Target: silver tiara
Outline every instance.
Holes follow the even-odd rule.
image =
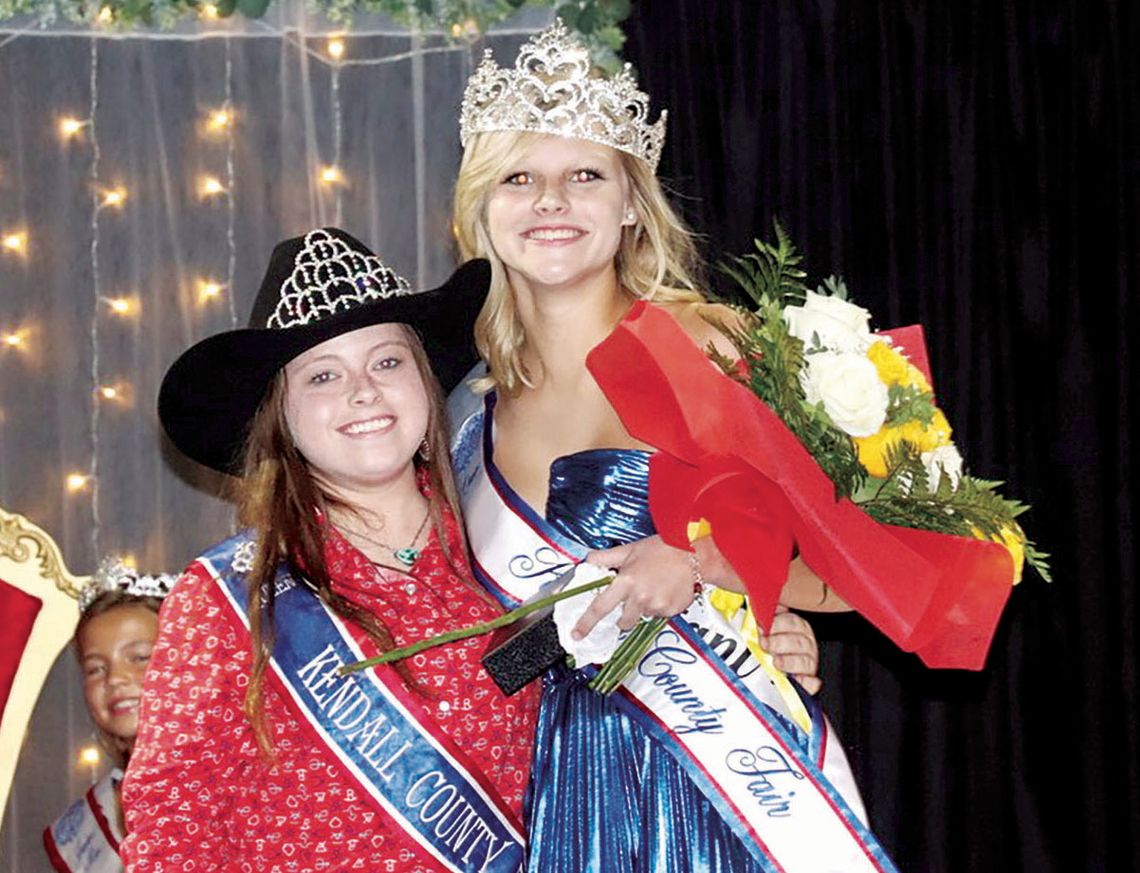
[[[649,124],[649,96],[638,89],[629,64],[613,78],[592,77],[589,50],[571,35],[559,18],[552,25],[521,47],[514,69],[501,69],[493,59],[490,49],[466,86],[460,116],[460,139],[464,148],[476,133],[518,131],[552,134],[601,143],[645,160],[655,172],[664,145],[666,111],[653,124]]]
[[[413,293],[410,283],[373,255],[356,250],[343,240],[321,228],[307,233],[301,249],[295,257],[293,271],[281,286],[279,303],[266,322],[266,328],[289,328],[307,324],[338,312],[348,310],[364,303]]]
[[[139,597],[151,597],[162,599],[168,594],[178,577],[171,574],[141,575],[118,557],[110,556],[102,561],[95,573],[80,591],[78,602],[80,612],[85,612],[98,597],[105,593],[115,591]]]

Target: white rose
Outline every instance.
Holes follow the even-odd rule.
[[[818,336],[820,344],[827,349],[837,351],[864,351],[873,341],[869,327],[869,311],[837,297],[807,292],[803,307],[789,306],[784,309],[784,318],[792,335],[800,339],[810,348],[813,342],[813,335]]]
[[[937,489],[942,473],[946,474],[950,480],[952,490],[957,488],[963,469],[963,460],[955,445],[946,445],[921,454],[921,459],[927,471],[929,487],[932,492]]]
[[[605,588],[603,587],[559,601],[554,605],[553,616],[557,629],[560,644],[567,653],[573,657],[576,665],[582,667],[591,664],[602,664],[609,660],[616,648],[623,633],[617,624],[622,612],[622,604],[619,604],[598,622],[587,636],[580,640],[575,640],[570,634],[579,619],[593,601]],[[584,562],[576,567],[574,575],[565,588],[571,588],[613,575],[613,570]]]
[[[877,433],[885,421],[888,402],[888,391],[873,363],[862,354],[850,352],[808,354],[805,359],[806,366],[801,372],[801,380],[809,403],[823,403],[824,409],[836,426],[853,437],[866,437]]]

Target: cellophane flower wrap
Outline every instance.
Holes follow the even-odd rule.
[[[632,435],[658,448],[650,465],[650,503],[656,525],[665,541],[687,549],[689,524],[707,519],[717,545],[744,582],[751,608],[762,625],[769,626],[795,545],[807,564],[845,600],[905,650],[916,652],[929,666],[980,669],[1008,595],[1027,562],[1048,580],[1047,556],[1038,551],[1015,520],[1027,507],[1000,495],[997,483],[967,475],[950,426],[935,402],[920,327],[872,334],[867,311],[849,302],[844,284],[833,277],[813,292],[805,285],[800,257],[778,224],[775,245],[757,241],[757,251],[725,267],[757,305],[731,325],[718,325],[742,354],[738,361],[700,350],[665,310],[639,302],[609,338],[591,352],[587,365]]]

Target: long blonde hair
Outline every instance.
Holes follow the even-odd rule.
[[[488,366],[489,376],[474,385],[478,391],[494,387],[513,395],[532,384],[521,356],[526,339],[502,261],[493,250],[486,220],[486,207],[489,196],[508,170],[544,135],[524,132],[480,133],[467,145],[458,175],[453,204],[453,228],[462,258],[486,257],[493,267],[489,296],[475,324],[475,342]],[[616,152],[628,180],[637,222],[623,229],[615,264],[620,291],[632,298],[664,302],[686,302],[703,300],[699,292],[702,270],[693,235],[669,204],[658,179],[642,159]]]
[[[391,632],[377,617],[333,591],[325,560],[323,527],[316,511],[330,508],[353,509],[323,489],[292,440],[285,413],[286,376],[283,368],[275,377],[251,423],[245,449],[244,475],[237,492],[240,523],[256,530],[257,552],[248,582],[252,664],[243,709],[252,726],[260,750],[272,758],[273,739],[264,711],[264,681],[274,642],[275,574],[282,563],[311,583],[323,601],[337,614],[359,624],[384,652],[395,647]],[[451,469],[443,397],[422,344],[414,331],[402,325],[429,400],[429,421],[425,437],[427,451],[418,455],[415,462],[428,479],[429,513],[436,537],[453,572],[467,584],[482,593],[466,569],[461,523],[459,555],[451,548],[445,524],[447,513],[459,520],[459,500]],[[394,667],[411,689],[431,697],[434,693],[411,675],[403,661]]]

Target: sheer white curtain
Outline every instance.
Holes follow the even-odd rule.
[[[213,482],[163,443],[153,407],[158,384],[169,362],[196,339],[244,323],[273,243],[319,224],[336,223],[360,237],[414,284],[442,282],[455,263],[449,230],[449,199],[459,158],[457,118],[462,86],[485,45],[509,60],[525,35],[546,25],[553,13],[531,9],[474,45],[454,45],[433,34],[416,36],[378,16],[344,29],[316,20],[297,5],[280,4],[266,21],[187,26],[174,33],[111,34],[0,25],[0,334],[0,470],[0,505],[27,516],[54,535],[75,572],[90,572],[104,553],[130,553],[144,571],[178,570],[202,548],[231,531],[232,513]],[[73,657],[57,664],[31,724],[0,838],[0,871],[48,870],[39,831],[90,784],[93,772],[76,758],[91,736]],[[345,51],[338,62],[329,57],[332,37],[340,37]]]

